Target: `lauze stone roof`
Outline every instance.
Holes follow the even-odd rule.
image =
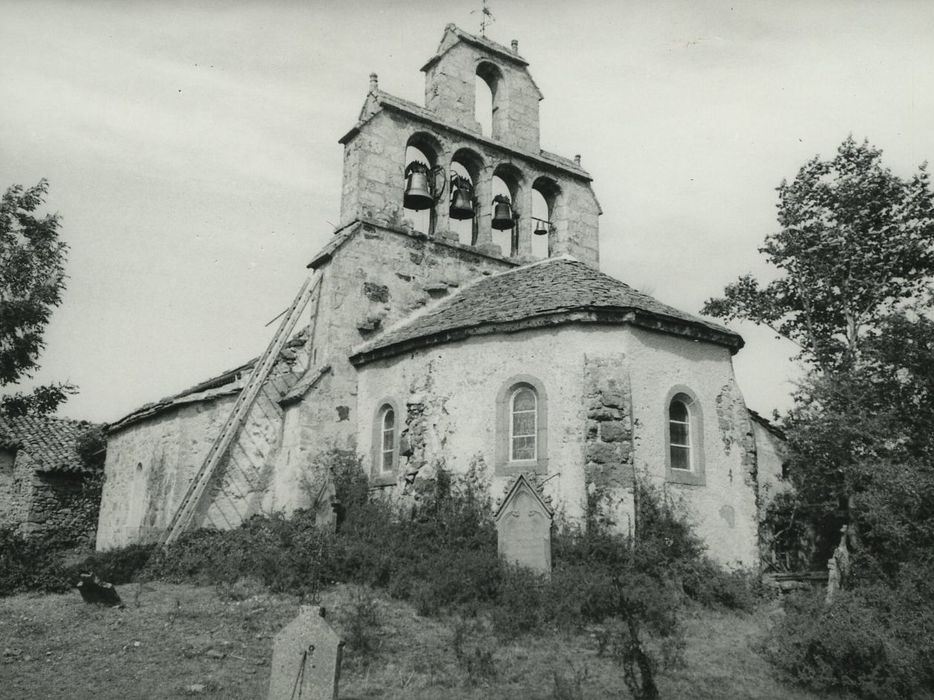
[[[372,341],[358,348],[350,360],[356,365],[406,352],[415,348],[459,340],[472,335],[511,331],[567,323],[624,323],[722,345],[735,352],[744,345],[742,337],[726,328],[670,307],[635,289],[574,259],[565,257],[545,260],[491,276],[464,288],[412,320],[390,329]]]
[[[94,425],[86,421],[79,421],[50,417],[21,416],[10,418],[0,418],[0,447],[25,451],[30,457],[34,470],[38,472],[79,473],[91,471],[76,452],[76,444],[78,437]]]

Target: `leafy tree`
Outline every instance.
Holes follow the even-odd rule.
[[[37,215],[37,211],[43,204],[49,185],[44,179],[29,189],[16,184],[8,188],[0,201],[0,386],[5,387],[32,376],[39,366],[38,361],[45,344],[43,336],[53,309],[60,304],[65,284],[64,267],[68,245],[59,239],[60,220],[57,214]],[[16,392],[0,398],[0,410],[9,415],[20,415],[28,413],[46,414],[52,412],[70,395],[76,393],[76,387],[66,383],[55,383],[35,388],[31,393]]]
[[[882,152],[865,141],[861,145],[848,136],[832,160],[822,161],[817,155],[805,164],[791,183],[784,180],[778,188],[778,232],[768,236],[760,250],[781,275],[763,286],[748,273],[726,288],[723,298],[707,300],[701,312],[727,320],[744,319],[766,326],[800,346],[802,358],[822,369],[832,369],[857,358],[862,338],[889,313],[928,290],[934,269],[934,205],[925,163],[909,180],[899,178],[881,163]]]

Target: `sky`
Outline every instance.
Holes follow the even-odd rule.
[[[81,389],[58,413],[67,417],[113,422],[140,405],[171,394],[261,353],[275,328],[264,325],[287,307],[307,273],[306,264],[331,235],[338,217],[343,155],[337,139],[353,126],[365,96],[370,72],[377,72],[382,90],[422,104],[425,84],[419,67],[433,55],[447,22],[478,33],[480,2],[365,0],[350,2],[156,2],[0,0],[0,187],[49,179],[48,209],[62,215],[62,238],[70,244],[67,291],[46,332],[47,348],[32,382],[71,381]],[[542,148],[570,157],[580,153],[601,204],[601,270],[693,314],[740,274],[773,275],[757,250],[775,229],[776,187],[815,154],[829,159],[848,133],[880,147],[891,170],[906,177],[934,154],[934,2],[634,2],[597,0],[518,2],[491,0],[490,38],[506,45],[514,38],[545,98],[541,105]],[[733,363],[748,405],[762,413],[786,409],[799,369],[790,359],[795,348],[751,324],[729,324],[747,340]]]

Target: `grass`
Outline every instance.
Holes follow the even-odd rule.
[[[297,613],[297,596],[267,594],[260,585],[242,582],[231,586],[207,587],[154,583],[119,586],[126,608],[111,609],[85,605],[76,592],[58,595],[21,595],[0,599],[0,686],[5,699],[80,699],[177,698],[195,694],[190,688],[198,684],[200,698],[265,698],[274,634]],[[376,608],[375,651],[365,655],[352,648],[345,649],[340,688],[340,698],[555,698],[555,672],[572,688],[577,678],[584,698],[627,697],[618,665],[599,655],[595,630],[572,635],[545,634],[502,643],[492,633],[490,625],[482,620],[420,618],[411,606],[365,588],[339,585],[320,595],[332,624],[346,640],[362,598]],[[661,698],[747,698],[805,700],[820,697],[781,683],[755,649],[773,613],[769,607],[748,615],[697,609],[688,616],[686,666],[660,677]],[[464,660],[484,651],[492,651],[493,668],[481,673]],[[454,653],[457,630],[461,654]]]

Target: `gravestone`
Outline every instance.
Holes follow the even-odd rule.
[[[341,655],[343,643],[324,618],[324,609],[316,606],[301,606],[297,617],[279,632],[274,639],[268,700],[335,700],[338,696],[338,687]]]
[[[498,552],[505,560],[534,570],[549,575],[551,570],[551,524],[553,512],[535,487],[525,476],[520,474],[512,484],[494,516],[498,534]]]

